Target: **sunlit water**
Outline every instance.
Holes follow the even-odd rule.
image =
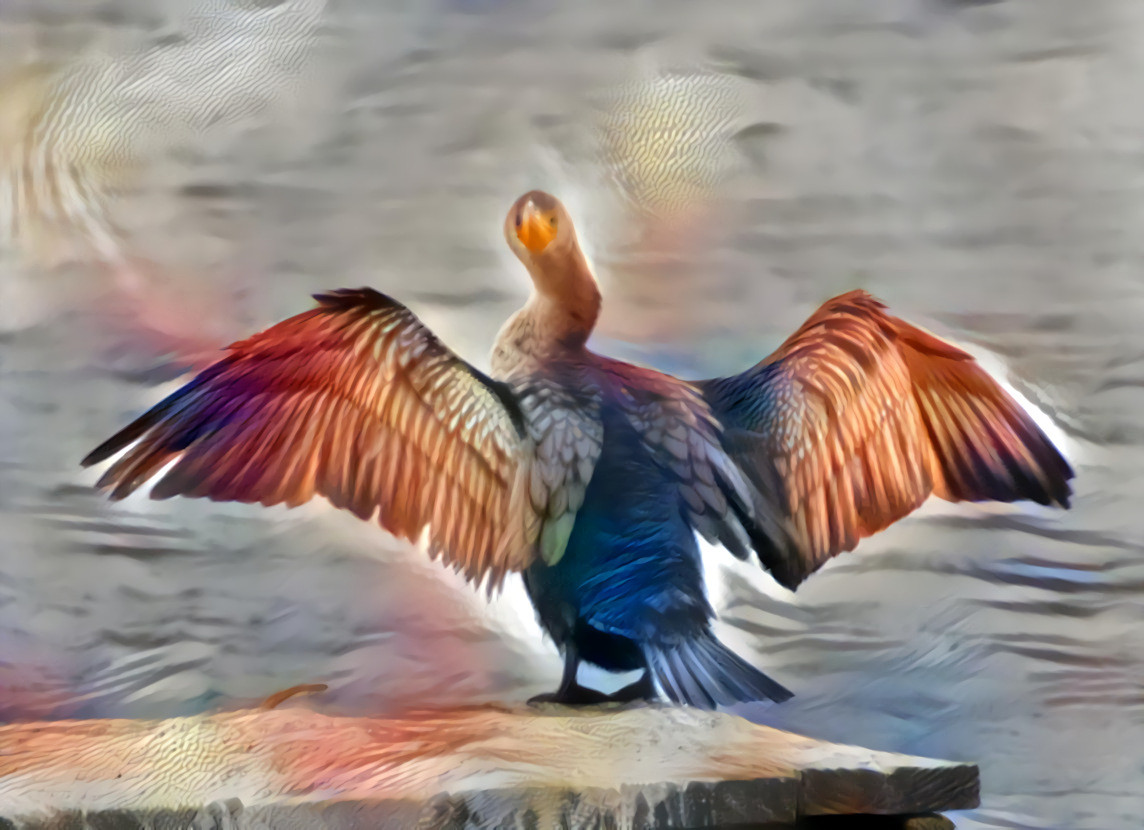
[[[604,201],[569,164],[583,93],[612,79],[646,41],[687,30],[750,77],[771,120],[703,246],[676,253],[673,289],[656,288],[651,269],[592,250],[610,305],[597,348],[695,376],[733,372],[768,353],[827,296],[864,286],[903,315],[987,356],[994,370],[1042,410],[1077,469],[1075,506],[1066,515],[1033,507],[966,507],[935,503],[827,566],[791,596],[754,568],[712,553],[724,637],[797,693],[790,703],[746,715],[825,739],[981,764],[983,808],[958,817],[960,827],[1111,828],[1137,826],[1144,811],[1144,516],[1138,472],[1144,463],[1144,110],[1138,104],[1144,57],[1144,14],[1132,0],[1038,0],[965,8],[932,0],[559,4],[545,0],[397,3],[346,0],[333,5],[315,85],[321,92],[226,145],[168,161],[121,205],[125,221],[152,256],[223,290],[236,336],[308,307],[311,290],[368,284],[406,300],[444,339],[480,365],[500,323],[526,295],[526,277],[504,252],[499,221],[518,193],[539,185],[566,197],[589,245],[609,230],[593,209]],[[148,361],[91,308],[102,285],[81,267],[41,275],[5,264],[0,358],[0,716],[167,716],[248,704],[296,682],[330,684],[311,704],[333,712],[379,712],[422,703],[522,699],[556,685],[560,661],[533,624],[518,583],[490,609],[421,554],[322,504],[291,510],[134,498],[112,506],[89,489],[98,473],[77,468],[84,453],[170,389],[144,373]],[[100,32],[156,25],[124,0],[120,15],[96,14],[94,4],[0,3],[0,49],[36,30],[45,49],[63,50]]]

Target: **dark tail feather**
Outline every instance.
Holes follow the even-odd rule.
[[[649,644],[644,646],[645,657],[656,682],[671,701],[706,709],[713,709],[717,706],[764,700],[782,702],[792,697],[793,693],[746,662],[721,643],[708,631],[677,645],[663,646]]]

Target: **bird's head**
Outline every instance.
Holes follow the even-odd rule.
[[[579,252],[574,226],[564,205],[555,197],[542,191],[534,190],[523,195],[517,200],[509,211],[505,221],[505,233],[509,246],[530,272],[536,281],[541,274],[558,270]]]
[[[560,308],[572,327],[580,330],[585,337],[594,325],[600,310],[599,289],[580,248],[572,221],[564,205],[553,195],[534,189],[520,197],[508,212],[504,226],[505,236],[509,246],[529,271],[537,294]]]

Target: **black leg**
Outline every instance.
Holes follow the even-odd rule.
[[[556,694],[561,697],[577,685],[577,675],[580,662],[578,649],[572,640],[566,642],[564,654],[565,659],[561,683]]]

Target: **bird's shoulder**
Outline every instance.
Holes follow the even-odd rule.
[[[739,556],[745,556],[749,542],[741,521],[749,519],[753,509],[752,490],[739,467],[727,453],[721,439],[722,427],[698,387],[690,382],[658,371],[611,359],[602,359],[600,366],[608,381],[603,384],[606,396],[624,415],[648,459],[661,475],[674,482],[687,523],[711,542],[722,544]]]
[[[598,363],[602,393],[606,402],[624,411],[632,425],[652,443],[656,443],[658,434],[666,431],[683,437],[680,431],[694,430],[703,435],[717,431],[717,423],[708,403],[697,388],[690,382],[653,369],[602,356]]]

